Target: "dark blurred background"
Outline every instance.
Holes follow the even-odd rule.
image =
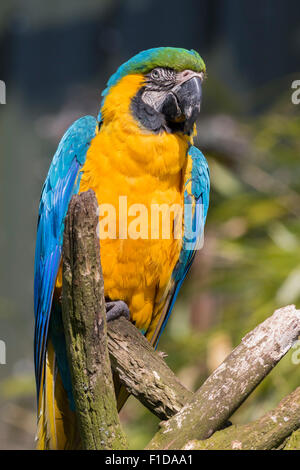
[[[100,94],[107,80],[120,64],[142,49],[160,46],[176,46],[195,49],[204,57],[208,72],[196,143],[208,157],[212,181],[211,205],[208,217],[204,249],[198,254],[160,345],[168,354],[168,362],[185,385],[194,391],[246,333],[280,306],[298,302],[300,297],[300,176],[299,153],[300,107],[291,102],[293,80],[300,79],[300,4],[298,0],[150,0],[53,0],[46,2],[35,0],[2,0],[0,4],[0,79],[6,82],[6,105],[0,105],[0,207],[1,220],[0,241],[0,339],[6,342],[7,365],[0,365],[0,449],[32,448],[34,444],[35,420],[35,398],[32,351],[33,335],[33,305],[32,296],[35,232],[40,191],[52,157],[61,136],[73,121],[84,114],[96,115],[100,101]],[[290,352],[233,418],[233,422],[245,422],[256,418],[276,404],[284,395],[299,385],[299,368]],[[132,448],[143,448],[156,428],[157,420],[131,397],[122,412],[122,419]]]

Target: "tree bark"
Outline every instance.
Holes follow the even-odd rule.
[[[187,441],[192,440],[207,439],[226,422],[233,413],[286,353],[297,339],[300,333],[300,312],[292,305],[278,310],[271,316],[244,337],[242,341],[199,389],[181,411],[167,421],[160,424],[161,428],[148,445],[147,449],[181,449]]]
[[[189,450],[269,450],[277,448],[289,435],[295,431],[290,438],[288,443],[285,443],[284,449],[293,448],[296,442],[295,438],[299,430],[295,432],[300,426],[300,386],[295,391],[283,399],[277,407],[263,416],[263,417],[249,424],[243,425],[234,425],[213,434],[209,439],[201,441],[189,441],[182,449]]]
[[[293,432],[286,440],[283,447],[283,450],[300,450],[300,427],[299,429]]]
[[[63,318],[69,364],[72,380],[73,392],[82,444],[83,449],[127,449],[126,439],[122,431],[118,415],[107,346],[107,333],[103,280],[100,259],[99,240],[96,233],[98,222],[97,210],[98,206],[96,198],[92,190],[72,197],[65,223],[63,250]]]
[[[132,394],[145,406],[157,416],[161,419],[166,420],[178,412],[191,398],[193,394],[182,385],[163,359],[152,347],[142,334],[129,322],[125,318],[121,318],[109,323],[108,328],[108,347],[113,370],[117,373],[121,382],[127,389]]]
[[[183,386],[161,357],[133,325],[123,318],[111,322],[107,328],[103,280],[100,259],[99,240],[97,234],[98,218],[97,203],[93,190],[72,198],[65,223],[63,254],[63,318],[74,397],[83,449],[127,449],[127,443],[119,422],[111,370],[111,365],[123,385],[157,416],[164,420],[160,425],[160,429],[149,444],[148,449],[221,449],[243,448],[267,449],[281,446],[286,449],[299,447],[300,388],[281,402],[276,409],[254,422],[243,426],[233,426],[218,432],[232,414],[286,353],[300,335],[300,313],[293,305],[282,308],[245,336],[242,341],[216,370],[194,394]]]

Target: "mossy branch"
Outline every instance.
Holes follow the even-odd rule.
[[[283,450],[298,450],[299,452],[300,448],[300,425],[299,428],[295,431],[288,437],[284,443]]]
[[[188,440],[207,439],[216,431],[222,427],[227,420],[294,344],[300,334],[300,312],[292,305],[278,310],[244,337],[241,342],[198,390],[180,412],[166,422],[162,422],[160,431],[156,434],[148,446],[148,449],[181,449]]]
[[[276,448],[294,431],[294,433],[285,444],[285,449],[294,448],[296,442],[295,437],[300,430],[296,431],[300,426],[300,386],[295,391],[283,399],[275,409],[267,413],[261,418],[249,424],[243,425],[234,425],[213,434],[209,439],[200,441],[189,441],[182,449],[189,450],[270,450]]]
[[[273,448],[281,444],[287,449],[299,445],[299,389],[282,401],[277,408],[259,420],[244,426],[233,426],[218,432],[233,413],[286,353],[300,335],[300,312],[291,306],[280,309],[249,333],[216,370],[194,394],[186,389],[168,367],[160,354],[156,352],[134,326],[123,318],[113,321],[107,327],[102,273],[100,259],[99,240],[97,235],[98,213],[97,201],[92,190],[73,197],[66,217],[63,252],[63,317],[74,396],[82,444],[84,449],[127,449],[127,443],[119,422],[111,371],[111,367],[127,390],[136,397],[157,416],[164,420],[160,425],[160,429],[148,445],[148,449],[217,448],[227,449],[240,446],[244,448]]]
[[[97,213],[98,205],[93,191],[89,191],[78,196],[73,196],[69,208],[65,223],[63,251],[63,318],[69,364],[71,372],[73,391],[82,445],[83,449],[127,449],[126,439],[121,428],[117,410],[111,370],[107,346],[107,331],[103,281],[100,261],[99,242],[97,235],[98,218]]]
[[[133,325],[124,318],[119,319],[109,323],[108,328],[108,346],[113,370],[118,374],[120,380],[130,393],[136,397],[140,402],[161,419],[165,420],[176,414],[191,398],[194,394],[183,386],[175,375],[168,366],[160,354],[156,352],[145,338]]]

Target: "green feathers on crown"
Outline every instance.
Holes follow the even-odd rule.
[[[103,99],[101,107],[102,108],[105,97],[113,86],[117,84],[124,76],[131,74],[145,74],[156,67],[167,67],[175,69],[176,71],[191,70],[199,73],[207,70],[204,62],[200,55],[195,51],[181,48],[167,47],[160,47],[142,51],[120,66],[116,72],[111,76],[104,91],[102,93]],[[99,122],[101,119],[101,109],[98,116]]]
[[[182,48],[164,47],[159,48],[155,48],[143,51],[136,55],[120,66],[116,73],[112,75],[107,84],[106,90],[102,93],[104,97],[108,92],[108,89],[118,83],[120,79],[129,74],[147,73],[155,67],[168,67],[180,71],[187,69],[197,72],[205,72],[206,70],[205,63],[199,54],[193,50],[187,50]]]
[[[132,73],[146,73],[156,67],[168,67],[180,71],[187,69],[193,70],[196,72],[205,72],[205,66],[204,62],[198,53],[193,50],[187,50],[182,48],[164,47],[146,50],[141,52],[122,65],[117,72],[121,73],[122,75]]]

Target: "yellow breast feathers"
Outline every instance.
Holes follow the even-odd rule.
[[[123,78],[110,92],[106,99],[102,110],[103,122],[99,132],[93,140],[87,154],[80,185],[80,193],[89,189],[94,189],[100,208],[100,231],[101,257],[104,279],[105,295],[112,300],[123,300],[128,304],[131,314],[131,319],[138,328],[146,332],[151,322],[155,303],[165,289],[178,258],[181,246],[181,239],[174,237],[174,220],[183,207],[183,174],[186,168],[187,160],[186,154],[190,139],[188,136],[163,132],[159,134],[154,134],[140,127],[132,115],[130,108],[132,98],[143,84],[143,77],[139,75],[130,75]],[[153,229],[153,217],[160,217],[160,207],[165,203],[164,210],[170,209],[170,224],[164,229],[171,234],[164,233],[162,222]]]

